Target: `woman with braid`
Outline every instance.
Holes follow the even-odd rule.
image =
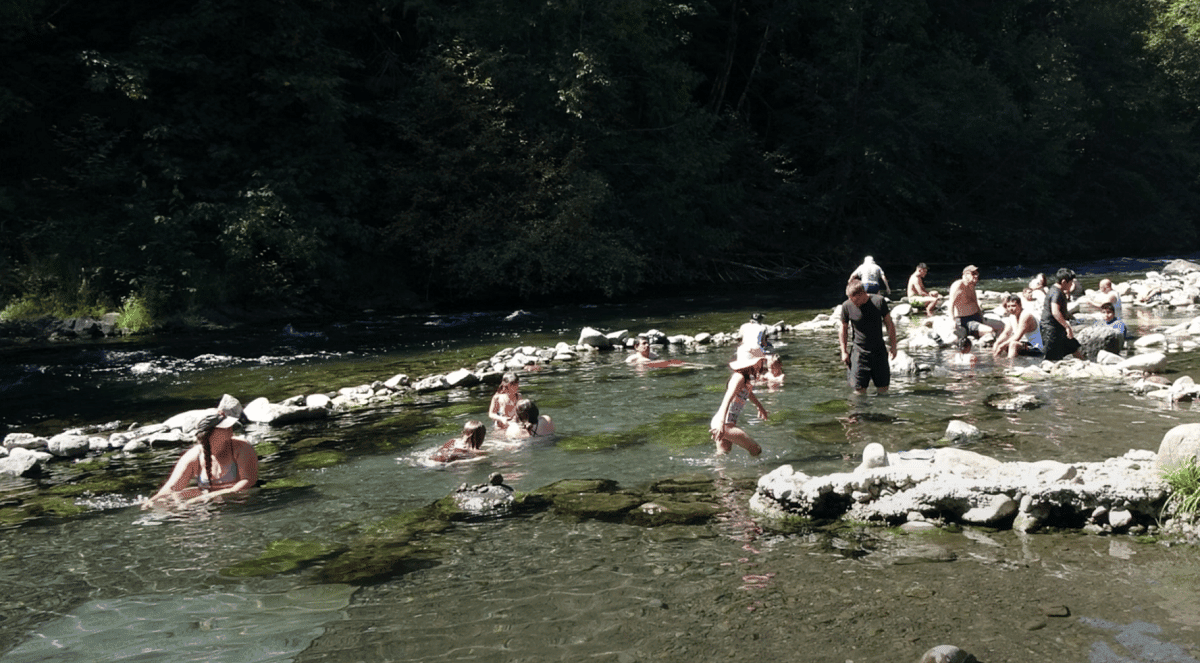
[[[258,480],[258,458],[253,446],[244,440],[233,438],[232,427],[240,422],[236,416],[228,416],[224,410],[214,410],[199,421],[194,430],[197,443],[186,451],[177,462],[171,475],[159,491],[141,506],[146,508],[169,501],[180,506],[206,502],[215,497],[248,489],[255,486]]]

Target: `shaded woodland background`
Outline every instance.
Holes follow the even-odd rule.
[[[239,302],[321,307],[628,294],[655,285],[848,273],[866,251],[889,263],[946,262],[1009,263],[1195,250],[1200,207],[1200,147],[1196,125],[1200,88],[1200,2],[1161,0],[341,0],[0,0],[0,303],[31,299],[111,307],[133,296],[159,314]]]

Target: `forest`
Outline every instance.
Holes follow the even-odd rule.
[[[1200,218],[1200,147],[1196,125],[1200,88],[1200,0],[6,0],[0,4],[0,308],[78,310],[138,305],[158,316],[214,307],[282,304],[314,310],[458,302],[628,296],[651,287],[848,273],[867,251],[890,263],[963,262],[1006,264],[1195,250]]]

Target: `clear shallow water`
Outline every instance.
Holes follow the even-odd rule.
[[[1008,378],[985,356],[974,370],[896,381],[889,397],[848,398],[831,333],[784,338],[788,381],[782,389],[757,391],[772,416],[746,422],[765,454],[715,458],[703,429],[722,396],[730,347],[683,355],[687,368],[638,371],[612,354],[523,376],[522,390],[556,420],[560,433],[550,442],[494,450],[484,461],[434,470],[419,461],[470,418],[486,419],[486,389],[430,394],[411,406],[395,406],[274,432],[251,428],[251,436],[285,445],[309,436],[335,437],[347,448],[372,448],[330,468],[303,472],[310,490],[258,495],[186,515],[142,512],[134,495],[93,496],[89,516],[0,531],[0,630],[6,661],[93,660],[351,661],[366,660],[681,660],[788,656],[802,660],[913,660],[934,644],[952,641],[985,660],[1105,660],[1104,648],[1130,660],[1187,660],[1199,652],[1196,551],[1069,534],[979,533],[908,537],[872,530],[786,536],[762,534],[744,512],[746,494],[736,489],[785,462],[817,474],[852,468],[863,445],[877,440],[893,451],[925,445],[941,436],[949,419],[966,419],[988,434],[974,449],[1006,459],[1097,460],[1135,448],[1156,448],[1166,429],[1198,418],[1188,404],[1172,407],[1135,397],[1119,384],[1022,383]],[[735,329],[749,309],[730,307],[725,310],[675,313],[587,309],[544,315],[520,330],[506,327],[498,313],[428,330],[427,318],[398,320],[381,335],[374,320],[320,337],[286,337],[275,330],[242,344],[211,340],[122,349],[91,371],[88,362],[45,364],[43,374],[74,377],[119,392],[104,417],[51,409],[42,426],[104,422],[113,417],[149,420],[211,403],[222,392],[275,398],[354,385],[439,362],[449,371],[506,345],[572,342],[582,324],[673,333]],[[310,574],[294,573],[267,579],[232,579],[219,569],[256,556],[277,539],[345,543],[360,527],[440,498],[462,483],[479,483],[496,470],[521,491],[565,478],[608,477],[631,487],[678,474],[708,473],[728,492],[732,513],[715,527],[646,529],[593,522],[571,523],[546,515],[456,527],[448,536],[440,563],[363,589],[313,583]],[[466,406],[435,430],[417,434],[387,425],[387,416],[415,407],[433,412],[447,405]],[[580,450],[575,442],[590,435],[627,433],[647,423],[652,430],[698,426],[694,441],[653,433],[632,443]],[[988,393],[1033,390],[1047,405],[1030,413],[999,413],[981,404]],[[1121,643],[1142,622],[1154,625],[1163,648],[1136,652]],[[764,305],[768,319],[808,320],[815,312]],[[1177,374],[1193,374],[1194,357],[1173,355]],[[1043,604],[1068,604],[1071,617],[1045,617]],[[1137,318],[1143,333],[1175,319]],[[210,364],[193,360],[207,353],[230,359]],[[133,374],[139,363],[168,369]],[[174,453],[156,460],[164,476]],[[94,351],[62,348],[64,357]]]

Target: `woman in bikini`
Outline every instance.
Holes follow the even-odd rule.
[[[491,400],[488,414],[498,431],[505,432],[510,424],[514,422],[516,404],[520,398],[519,389],[519,378],[514,372],[507,372],[502,375],[501,381]]]
[[[729,365],[734,372],[730,379],[721,405],[710,423],[710,432],[716,444],[718,454],[727,454],[734,444],[743,447],[753,456],[758,456],[762,449],[744,430],[737,426],[739,416],[747,400],[751,401],[756,406],[760,419],[768,419],[768,414],[753,392],[752,383],[756,377],[762,373],[766,357],[759,349],[752,349],[748,352],[742,353]]]
[[[159,491],[142,505],[144,509],[169,500],[180,506],[209,501],[215,497],[245,490],[256,485],[258,478],[258,458],[253,446],[246,441],[233,437],[232,427],[240,421],[218,410],[206,416],[197,424],[194,431],[197,443],[186,451],[177,462],[171,475]]]

